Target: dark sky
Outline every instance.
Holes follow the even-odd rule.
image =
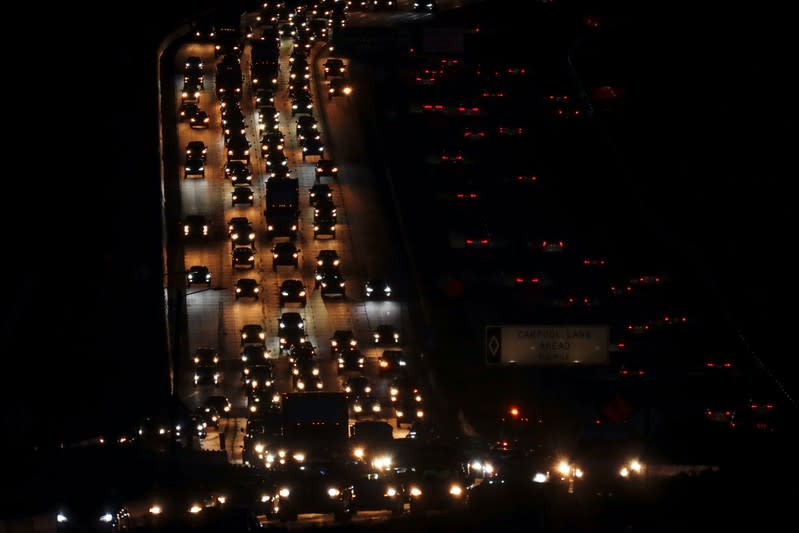
[[[159,180],[154,52],[160,39],[190,8],[167,2],[156,11],[133,10],[109,16],[102,27],[72,12],[72,20],[47,18],[36,34],[53,47],[48,54],[18,54],[8,67],[24,82],[7,101],[7,113],[24,113],[9,126],[20,128],[12,159],[26,170],[7,171],[6,182],[11,185],[4,225],[7,291],[0,328],[6,364],[10,366],[3,401],[4,427],[18,428],[15,443],[85,429],[83,412],[108,421],[157,398],[149,390],[164,390],[159,280]],[[680,230],[701,246],[702,261],[708,262],[729,296],[736,281],[741,283],[737,312],[746,312],[744,324],[761,349],[770,353],[783,347],[793,326],[788,309],[794,270],[789,255],[796,213],[787,186],[797,173],[789,154],[796,137],[790,79],[792,60],[788,53],[789,17],[750,5],[743,12],[729,6],[717,12],[699,12],[694,4],[666,4],[638,12],[641,47],[634,54],[647,87],[627,145],[637,167],[650,168],[668,215],[680,218]],[[192,2],[192,12],[214,2]]]

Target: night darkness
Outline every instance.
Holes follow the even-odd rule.
[[[7,292],[0,330],[7,367],[3,421],[13,447],[90,435],[95,428],[122,424],[146,406],[156,405],[166,392],[165,345],[161,304],[159,177],[155,54],[159,39],[190,11],[168,1],[156,12],[134,10],[102,16],[107,22],[99,26],[87,19],[48,20],[42,30],[51,52],[19,55],[24,64],[15,66],[32,89],[20,92],[7,103],[31,109],[21,116],[20,153],[9,158],[21,167],[6,172],[12,187],[5,223]],[[666,226],[686,243],[686,255],[707,271],[757,349],[795,391],[790,362],[774,356],[794,357],[789,337],[796,312],[786,313],[792,292],[795,210],[788,186],[797,173],[790,153],[796,138],[792,85],[787,83],[794,60],[787,55],[788,18],[774,13],[732,12],[696,13],[687,5],[663,4],[669,11],[639,13],[642,46],[631,52],[631,60],[640,62],[640,88],[620,148],[632,155],[629,173],[640,176],[640,188],[658,199],[656,216],[674,220]],[[189,5],[194,13],[213,3],[207,0]]]

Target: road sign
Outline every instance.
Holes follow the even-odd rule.
[[[485,342],[485,355],[487,364],[538,366],[605,365],[609,362],[608,349],[609,327],[605,325],[491,325],[486,327]]]

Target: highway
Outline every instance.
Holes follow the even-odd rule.
[[[224,394],[233,404],[232,417],[219,428],[226,434],[226,449],[232,462],[241,462],[241,431],[246,421],[246,396],[242,393],[239,330],[246,324],[263,324],[272,357],[277,358],[278,288],[282,280],[296,278],[291,267],[280,267],[272,273],[270,247],[263,216],[265,163],[260,156],[253,88],[247,78],[242,99],[252,151],[254,207],[230,206],[231,183],[223,177],[224,155],[218,101],[215,95],[213,46],[187,43],[176,56],[175,84],[178,95],[182,85],[182,66],[188,56],[201,56],[206,64],[205,89],[200,97],[200,107],[208,112],[211,126],[207,129],[193,129],[186,123],[178,124],[179,151],[191,140],[203,140],[208,147],[206,178],[191,177],[180,182],[183,215],[202,214],[210,220],[209,239],[203,243],[190,242],[186,244],[185,265],[206,265],[213,274],[211,289],[193,285],[187,292],[186,300],[190,350],[200,347],[217,347],[222,357],[223,380],[219,387],[204,385],[194,387],[191,365],[178,379],[178,390],[190,409],[201,405],[209,394]],[[363,152],[362,133],[351,103],[342,98],[318,98],[320,92],[326,93],[319,61],[315,61],[312,89],[315,94],[315,113],[322,124],[327,157],[335,159],[340,169],[339,180],[331,185],[339,211],[336,240],[313,239],[313,209],[307,202],[309,188],[314,184],[314,157],[303,162],[287,95],[289,40],[281,42],[281,69],[275,105],[280,113],[280,131],[284,133],[289,167],[300,183],[301,212],[300,219],[300,277],[310,291],[307,306],[301,310],[310,342],[317,347],[321,357],[324,390],[340,390],[340,379],[330,355],[329,340],[336,329],[353,330],[367,358],[366,376],[377,377],[376,359],[383,348],[369,347],[372,329],[379,323],[393,324],[402,332],[403,348],[412,354],[414,343],[405,304],[398,300],[366,302],[363,287],[369,277],[393,279],[398,275],[396,252],[373,183],[374,177]],[[320,250],[333,248],[340,254],[348,290],[346,297],[322,298],[313,281],[314,260]],[[252,222],[257,235],[255,269],[233,269],[230,260],[231,246],[225,229],[228,219],[244,215]],[[260,300],[234,299],[233,287],[237,278],[252,277],[258,280],[262,289]],[[276,369],[278,391],[287,393],[291,386],[287,358],[280,357]],[[211,431],[203,443],[203,449],[218,449],[219,437]],[[242,55],[242,73],[249,74],[249,46]],[[387,396],[385,380],[377,389],[380,396]],[[396,436],[403,436],[407,430],[399,430]],[[294,310],[294,303],[283,310]]]

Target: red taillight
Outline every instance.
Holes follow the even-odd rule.
[[[643,376],[645,375],[645,371],[643,370],[639,370],[638,373],[639,376]]]
[[[481,239],[480,242],[481,245],[485,245],[489,244],[489,240],[487,239]]]
[[[618,343],[617,346],[619,348],[623,348],[625,347],[625,343]]]
[[[465,241],[467,245],[472,245],[474,244],[474,240],[472,239],[466,239],[466,241]]]
[[[712,368],[716,366],[715,365],[713,362],[708,362],[707,364],[706,362],[706,367]]]
[[[524,278],[518,277],[514,279],[517,284],[521,284],[525,282]]]
[[[531,278],[530,282],[534,284],[536,284],[540,283],[540,278],[534,277],[536,278]]]
[[[626,376],[626,375],[630,374],[629,373],[627,369],[623,369],[621,372],[621,374]]]
[[[722,365],[726,368],[730,368],[732,365],[731,363],[727,362],[726,362]]]
[[[435,105],[435,109],[438,110],[443,110],[444,108],[444,106],[442,105]]]
[[[423,109],[429,110],[433,108],[433,106],[431,105],[423,105]]]

